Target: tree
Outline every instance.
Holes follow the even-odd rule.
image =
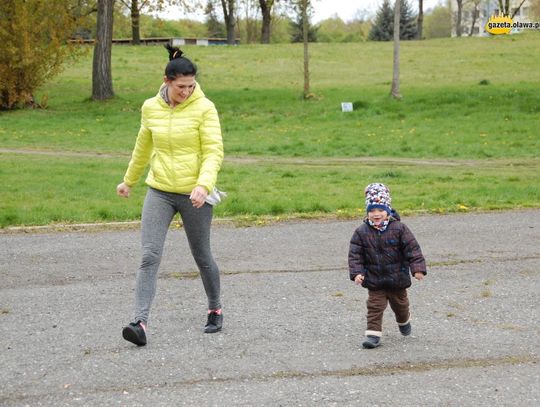
[[[540,0],[531,0],[530,3],[530,14],[531,18],[533,18],[540,19]]]
[[[70,12],[64,1],[56,0],[2,0],[0,11],[0,62],[0,110],[14,109],[23,106],[38,106],[34,97],[35,91],[46,82],[62,71],[65,61],[80,54],[80,50],[67,42],[77,25],[77,20]]]
[[[318,23],[317,40],[319,42],[339,42],[343,43],[354,42],[361,42],[366,40],[371,26],[369,22],[362,20],[361,16],[345,23],[337,14],[327,19],[323,20]]]
[[[318,26],[313,26],[310,22],[311,4],[309,0],[306,0],[304,5],[304,0],[299,0],[292,6],[296,14],[295,19],[291,21],[291,42],[295,43],[306,42],[304,30],[307,30],[307,42],[317,42]]]
[[[400,0],[400,40],[411,40],[417,38],[417,31],[416,18],[410,4],[407,0]]]
[[[95,15],[97,12],[97,0],[70,0],[66,3],[70,13],[77,21],[77,26],[72,34],[72,38],[91,39],[92,37],[92,31],[95,26]]]
[[[143,0],[140,4],[138,0],[129,0],[131,1],[123,0],[119,0],[129,9],[131,18],[132,38],[132,44],[136,45],[140,45],[140,16],[141,10],[148,2]]]
[[[237,21],[238,32],[243,43],[253,43],[260,42],[260,28],[261,22],[259,16],[260,7],[259,0],[239,0],[239,8],[243,13],[243,18],[238,18]]]
[[[310,85],[309,62],[309,54],[308,50],[309,36],[309,27],[308,12],[308,8],[310,4],[309,0],[301,0],[300,5],[303,31],[304,57],[304,87],[303,98],[308,100],[310,93]]]
[[[452,15],[451,11],[448,7],[438,6],[431,11],[431,13],[426,15],[425,22],[424,33],[426,38],[438,38],[451,37],[452,31]]]
[[[93,58],[92,85],[92,99],[97,100],[105,100],[113,97],[114,93],[112,84],[111,63],[112,42],[113,22],[114,0],[98,0],[97,24]]]
[[[419,10],[417,20],[417,39],[422,39],[423,33],[423,23],[424,19],[423,6],[423,0],[419,0]]]
[[[377,13],[376,18],[369,35],[369,40],[384,41],[390,41],[393,37],[395,14],[394,16],[395,7],[392,9],[388,0],[384,0],[383,4]],[[416,19],[413,13],[412,9],[407,0],[400,0],[400,31],[400,40],[410,40],[417,37]]]
[[[236,20],[235,16],[236,10],[236,0],[221,0],[221,3],[224,17],[227,36],[227,44],[231,45],[235,45],[236,41],[235,40],[235,32]]]
[[[262,44],[266,44],[270,43],[271,27],[272,12],[272,8],[277,0],[259,0],[260,7],[262,16],[261,41]]]
[[[390,6],[389,0],[384,0],[381,6],[377,12],[375,20],[368,37],[370,40],[379,41],[388,41],[392,38],[393,32],[393,22],[394,14]]]
[[[143,11],[150,12],[164,10],[166,6],[171,6],[176,5],[180,7],[183,7],[188,10],[191,10],[192,2],[188,0],[120,0],[123,5],[129,10],[131,18],[132,32],[132,44],[136,45],[140,45],[140,16]]]
[[[394,47],[393,56],[393,75],[391,91],[391,95],[396,99],[401,99],[399,77],[399,71],[400,65],[399,61],[400,43],[400,29],[401,7],[401,1],[396,1],[394,11],[394,26],[395,28],[393,34]]]
[[[208,0],[205,10],[207,30],[208,32],[208,37],[224,37],[226,34],[226,30],[224,24],[220,22],[217,16],[214,3],[212,0]]]
[[[473,5],[472,16],[472,20],[471,27],[469,32],[469,36],[472,36],[474,33],[475,26],[480,13],[479,6],[482,0],[470,0],[472,5]]]
[[[463,4],[463,0],[456,0],[457,5],[456,24],[455,30],[456,34],[457,37],[461,37],[462,33],[462,22]]]
[[[510,16],[510,18],[514,18],[514,16],[518,13],[525,2],[527,0],[521,0],[520,4],[515,8],[513,10],[511,14],[511,10],[510,6],[511,8],[510,0],[498,0],[499,8],[502,13],[506,16]]]

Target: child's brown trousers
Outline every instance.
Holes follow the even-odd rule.
[[[367,301],[367,330],[366,334],[380,336],[382,332],[382,328],[383,314],[389,302],[394,313],[398,324],[403,325],[409,322],[410,315],[409,310],[409,302],[406,289],[386,289],[381,290],[369,290],[368,293],[369,293]]]

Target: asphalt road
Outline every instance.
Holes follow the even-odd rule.
[[[149,345],[140,349],[121,339],[121,327],[131,319],[135,273],[139,259],[139,231],[121,231],[0,234],[0,406],[18,406],[378,406],[535,406],[540,405],[539,320],[540,210],[523,211],[412,217],[403,219],[419,240],[428,263],[428,277],[410,288],[414,335],[402,338],[388,309],[385,315],[383,345],[375,350],[363,350],[360,345],[365,327],[366,290],[351,284],[346,273],[348,242],[358,222],[302,222],[243,228],[216,226],[213,230],[213,251],[223,275],[224,330],[219,334],[202,334],[206,304],[204,292],[181,228],[169,233],[150,322]]]

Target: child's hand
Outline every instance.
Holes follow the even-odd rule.
[[[355,284],[360,285],[361,285],[364,279],[364,276],[360,274],[356,276],[354,280]]]
[[[414,275],[415,279],[419,281],[423,280],[424,276],[424,274],[420,272],[418,272],[414,273]]]

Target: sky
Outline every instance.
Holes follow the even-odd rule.
[[[314,23],[337,15],[344,21],[349,21],[355,17],[358,12],[361,15],[375,15],[377,10],[382,3],[382,0],[313,0],[314,10]],[[424,0],[424,4],[423,7],[425,12],[429,8],[434,7],[443,0]],[[409,2],[414,9],[417,10],[417,0],[409,0]]]
[[[378,8],[383,0],[313,0],[314,11],[313,22],[316,23],[322,20],[332,17],[336,15],[346,22],[358,16],[371,16],[375,15]],[[160,18],[176,19],[186,17],[199,20],[204,19],[199,15],[181,15],[175,12],[169,11],[166,13],[159,13]],[[424,11],[443,3],[445,0],[424,0]],[[414,10],[417,10],[417,0],[408,0]]]

